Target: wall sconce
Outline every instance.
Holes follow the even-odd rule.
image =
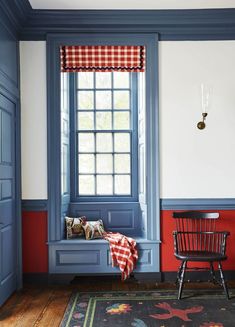
[[[205,128],[206,126],[205,121],[208,114],[209,109],[211,100],[212,87],[208,85],[206,85],[202,83],[201,86],[201,98],[202,116],[202,121],[199,121],[197,124],[197,128],[201,130]]]

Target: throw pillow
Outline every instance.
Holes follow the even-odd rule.
[[[82,225],[85,235],[86,240],[96,239],[98,238],[102,238],[105,231],[104,228],[103,221],[100,219],[96,221],[87,221],[86,219],[82,219]]]
[[[68,217],[66,215],[65,219],[66,225],[66,233],[67,239],[72,239],[77,238],[84,235],[84,231],[82,226],[83,220],[84,219],[86,219],[86,217],[84,216],[76,218]]]

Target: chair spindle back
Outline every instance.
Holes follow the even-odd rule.
[[[208,213],[192,211],[190,212],[174,212],[173,216],[176,222],[176,230],[177,234],[176,240],[177,252],[194,251],[202,251],[222,253],[224,249],[223,248],[224,235],[221,233],[216,233],[216,222],[219,217],[219,213]]]

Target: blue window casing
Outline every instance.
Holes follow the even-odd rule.
[[[126,131],[131,134],[131,154],[130,152],[131,160],[131,194],[126,196],[120,195],[103,196],[99,195],[85,196],[87,195],[79,195],[78,184],[78,170],[79,164],[78,160],[77,127],[77,119],[76,114],[77,110],[77,82],[76,73],[69,73],[70,107],[70,175],[71,197],[72,202],[138,202],[138,119],[137,96],[137,73],[130,73],[131,107],[131,112],[130,131]],[[118,131],[113,129],[109,132],[116,132]],[[104,131],[100,130],[98,131],[102,133]]]
[[[75,199],[70,198],[71,194],[62,194],[61,185],[61,130],[60,107],[60,54],[59,50],[61,45],[66,45],[77,44],[84,45],[88,44],[100,45],[104,44],[115,45],[144,45],[146,49],[146,139],[146,205],[147,211],[144,217],[146,229],[144,231],[144,238],[151,241],[159,242],[160,236],[159,174],[159,158],[158,117],[158,35],[145,33],[139,34],[129,33],[115,34],[110,33],[96,34],[82,33],[80,34],[52,34],[47,36],[47,67],[48,113],[47,119],[48,127],[48,235],[49,243],[57,242],[64,239],[64,214],[69,213],[71,205],[77,208],[76,212],[80,213],[81,206],[84,202],[73,201]],[[109,225],[111,217],[106,208],[104,198],[102,202],[87,202],[87,213],[89,210],[89,203],[97,208],[96,213],[103,216],[103,210]],[[135,221],[134,206],[138,204],[138,200],[134,202],[124,202],[129,204],[130,210],[133,214],[133,218]],[[123,202],[113,203],[113,208],[119,206],[118,210],[122,208]],[[116,231],[119,226],[113,223]],[[134,229],[132,235],[138,235]],[[132,226],[135,227],[134,220]],[[99,209],[101,205],[103,209]],[[127,213],[126,209],[122,209]]]

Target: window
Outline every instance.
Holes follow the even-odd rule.
[[[72,246],[66,242],[61,245],[60,241],[64,239],[64,216],[69,215],[73,216],[84,215],[91,220],[95,220],[100,217],[104,222],[107,230],[118,231],[127,235],[137,236],[154,244],[153,260],[154,272],[159,269],[158,259],[159,241],[159,193],[158,186],[159,182],[158,155],[159,151],[158,128],[158,36],[151,34],[120,34],[79,33],[79,35],[48,35],[48,63],[47,67],[48,87],[48,225],[50,264],[50,273],[60,270],[55,261],[58,247],[68,248]],[[78,108],[78,96],[79,90],[96,92],[104,89],[97,89],[95,75],[93,75],[93,86],[80,88],[76,68],[83,65],[79,63],[74,64],[72,59],[72,67],[66,64],[65,71],[60,68],[61,58],[59,51],[62,45],[70,47],[71,44],[100,46],[107,45],[124,45],[128,46],[133,43],[140,46],[144,45],[146,50],[145,55],[145,71],[130,71],[129,89],[130,95],[130,129],[122,131],[113,129],[109,132],[113,135],[118,132],[123,132],[130,135],[130,161],[131,195],[79,195],[79,173],[78,158],[79,154],[78,147],[78,134],[85,132],[77,124],[77,114],[83,110]],[[96,124],[93,129],[86,132],[94,135],[95,140],[97,133],[104,133],[104,130],[96,130]],[[60,87],[60,74],[65,74],[64,86]],[[83,111],[93,113],[93,120],[97,107]],[[106,91],[114,92],[116,89],[111,84],[111,88],[104,87]],[[83,153],[96,155],[95,147],[93,151]],[[92,174],[84,173],[84,175],[93,175],[96,179],[96,170]],[[136,187],[139,180],[141,185]],[[60,91],[63,95],[61,100]],[[109,110],[114,113],[115,109]],[[113,156],[117,153],[112,151]],[[138,94],[138,102],[136,98]]]
[[[76,114],[74,126],[75,131],[74,152],[76,160],[73,166],[74,174],[73,174],[76,197],[133,197],[136,193],[137,178],[136,174],[137,168],[137,109],[136,92],[137,74],[125,72],[77,72],[79,73],[70,74],[73,85],[74,98],[74,105]]]

